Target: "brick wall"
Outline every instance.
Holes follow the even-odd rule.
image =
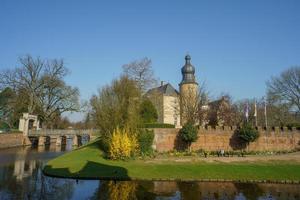
[[[23,145],[23,134],[21,133],[10,133],[6,134],[7,133],[3,134],[0,134],[0,150],[1,148],[5,148],[21,146]]]
[[[197,141],[192,144],[192,149],[195,150],[201,149],[210,151],[214,151],[218,150],[223,149],[227,151],[232,150],[236,150],[245,149],[245,146],[241,140],[234,134],[236,128],[226,127],[221,127],[214,129],[210,128],[204,129],[199,129],[199,137]],[[286,129],[282,130],[278,128],[268,131],[263,130],[259,128],[260,136],[257,140],[249,145],[248,150],[251,151],[269,151],[292,150],[300,147],[300,131],[294,130],[288,130]],[[169,151],[174,149],[181,150],[185,148],[185,145],[178,136],[179,129],[154,129],[154,133],[155,135],[154,139],[153,148],[160,152]]]

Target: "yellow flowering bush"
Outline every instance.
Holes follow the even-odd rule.
[[[129,129],[123,128],[125,129],[116,128],[113,132],[112,137],[110,142],[109,151],[109,157],[112,159],[123,159],[128,158],[133,155],[137,153],[138,149],[139,149],[137,139],[135,134],[130,134],[130,133]]]

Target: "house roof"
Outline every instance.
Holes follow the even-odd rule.
[[[178,96],[179,94],[179,93],[171,84],[167,83],[167,84],[154,88],[151,89],[147,91],[146,95],[151,95],[149,94],[157,93],[162,94],[168,96]]]

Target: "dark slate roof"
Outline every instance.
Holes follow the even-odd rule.
[[[185,64],[181,69],[182,76],[182,80],[180,84],[191,83],[198,84],[196,83],[195,74],[195,67],[191,64],[190,60],[191,62],[191,57],[188,55],[186,55],[185,58]]]
[[[149,95],[154,93],[158,93],[168,96],[175,96],[179,95],[179,92],[170,84],[168,83],[159,87],[154,88],[147,91],[146,95]]]

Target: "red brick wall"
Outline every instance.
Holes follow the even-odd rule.
[[[0,134],[0,148],[6,148],[13,147],[22,146],[23,142],[23,134],[21,133],[2,133],[4,134]]]
[[[290,131],[287,130],[283,131],[277,129],[272,131],[268,131],[260,130],[260,137],[254,142],[249,145],[248,149],[251,151],[271,151],[288,150],[292,150],[300,147],[299,143],[300,141],[300,132],[296,130]],[[192,149],[195,150],[201,149],[210,151],[214,151],[222,149],[227,150],[236,150],[245,148],[240,140],[236,136],[231,128],[219,129],[203,129],[199,130],[199,137],[197,141],[192,144]],[[160,152],[169,151],[175,149],[179,150],[184,148],[184,144],[178,136],[179,129],[154,129],[155,136],[153,145],[154,149]]]

